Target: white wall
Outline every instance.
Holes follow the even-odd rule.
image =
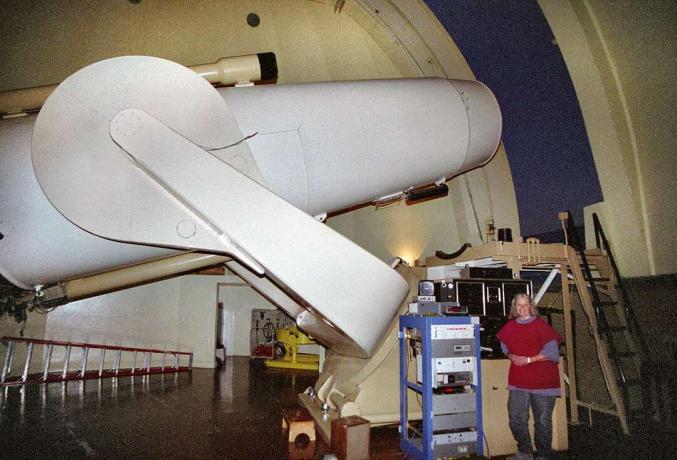
[[[179,348],[190,348],[194,354],[193,366],[210,368],[215,366],[216,332],[217,304],[218,281],[226,277],[198,275],[180,276],[180,294],[178,318],[178,328],[177,340]]]
[[[249,356],[250,350],[251,312],[254,309],[275,309],[276,307],[266,300],[250,287],[239,283],[220,283],[218,289],[218,298],[223,304],[225,314],[233,318],[232,337],[226,336],[226,356]]]
[[[179,329],[178,319],[180,302],[180,278],[158,282],[70,303],[58,308],[48,315],[45,336],[49,339],[67,341],[77,341],[118,345],[145,347],[176,347]]]
[[[216,318],[218,289],[219,283],[240,281],[232,276],[188,275],[74,302],[58,308],[48,315],[44,337],[55,340],[83,342],[189,351],[194,353],[194,367],[214,367],[216,339]],[[63,358],[63,353],[58,349],[54,356],[55,362]]]

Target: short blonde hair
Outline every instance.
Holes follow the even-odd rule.
[[[533,316],[539,316],[538,308],[534,305],[533,300],[529,294],[523,293],[519,293],[513,297],[511,304],[511,307],[509,313],[509,319],[514,319],[518,317],[516,309],[516,306],[518,299],[522,298],[527,300],[530,306],[530,314]]]

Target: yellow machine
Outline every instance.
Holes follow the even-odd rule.
[[[287,328],[276,328],[276,343],[283,348],[283,355],[272,359],[268,359],[264,362],[268,367],[310,370],[319,370],[319,353],[308,353],[303,351],[319,350],[320,346],[307,335],[302,332],[294,325]]]

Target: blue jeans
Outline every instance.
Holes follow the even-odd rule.
[[[535,419],[535,443],[539,458],[548,458],[552,451],[552,415],[556,399],[556,396],[544,396],[532,394],[525,391],[509,390],[508,404],[509,426],[514,437],[519,451],[526,454],[532,454],[531,438],[528,430],[529,410],[530,405]]]

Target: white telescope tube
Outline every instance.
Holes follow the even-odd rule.
[[[500,110],[492,93],[481,82],[432,79],[379,80],[267,86],[219,89],[244,135],[252,136],[247,142],[268,188],[311,215],[334,212],[358,204],[368,202],[413,186],[429,184],[441,178],[450,178],[488,162],[495,152],[500,140],[501,126]]]
[[[220,91],[244,135],[256,134],[247,141],[267,188],[311,215],[335,211],[443,177],[448,178],[484,163],[492,157],[500,136],[500,114],[493,95],[480,83],[427,79],[329,83],[224,89]],[[69,222],[46,199],[35,178],[30,159],[31,134],[35,116],[0,121],[0,233],[0,273],[16,285],[25,288],[76,278],[175,254],[174,250],[115,242],[94,236]]]
[[[49,267],[42,261],[54,254],[53,228],[42,226],[43,248],[19,235],[35,216],[25,215],[11,197],[2,202],[13,218],[1,229],[0,271],[8,278],[25,285],[46,284],[45,279],[109,271],[121,265],[134,265],[178,249],[228,255],[271,284],[251,283],[274,296],[276,288],[293,302],[287,308],[299,324],[336,351],[362,357],[370,356],[407,292],[407,284],[383,262],[306,214],[325,214],[425,184],[441,181],[489,161],[500,138],[500,115],[494,98],[482,84],[434,79],[328,83],[224,92],[221,96],[208,83],[186,68],[158,58],[120,57],[90,65],[65,80],[48,99],[36,121],[29,147],[18,141],[15,165],[26,165],[25,154],[30,151],[34,175],[27,168],[20,183],[46,209],[53,205],[68,221],[57,219],[79,251],[92,259],[75,264],[69,253]],[[89,242],[115,240],[128,250],[122,258],[107,247],[85,247]],[[9,123],[9,138],[27,136],[26,122]],[[9,258],[18,256],[17,268],[30,267],[33,281],[17,275]],[[153,77],[166,73],[169,85],[160,87]],[[8,180],[7,197],[17,196],[15,185]],[[168,248],[148,254],[148,246]],[[37,191],[35,176],[48,201]],[[89,237],[80,238],[80,227]],[[125,275],[118,284],[131,281]]]

